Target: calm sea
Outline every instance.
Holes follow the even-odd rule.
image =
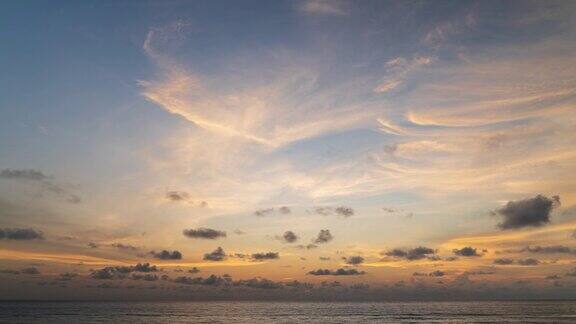
[[[87,323],[301,323],[396,323],[400,322],[451,323],[489,323],[498,322],[535,323],[576,323],[576,301],[505,301],[495,302],[417,302],[395,303],[360,303],[266,302],[0,302],[0,323],[74,323],[78,322]]]

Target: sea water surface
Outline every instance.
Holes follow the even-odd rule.
[[[481,302],[392,302],[372,303],[356,302],[352,303],[306,302],[0,302],[0,322],[5,323],[186,323],[412,323],[416,322],[439,323],[576,323],[576,301],[483,301]]]

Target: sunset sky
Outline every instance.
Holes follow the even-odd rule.
[[[576,1],[562,1],[126,1],[3,1],[0,5],[0,299],[188,299],[231,298],[325,299],[560,298],[576,298]]]

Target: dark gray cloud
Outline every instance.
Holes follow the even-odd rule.
[[[531,247],[529,246],[519,251],[520,252],[526,252],[542,254],[576,254],[576,249],[560,245],[555,245],[557,246],[537,246]]]
[[[226,255],[224,251],[221,247],[219,247],[213,251],[209,253],[205,253],[203,259],[209,261],[222,261],[226,259]]]
[[[155,258],[163,260],[178,260],[182,259],[182,255],[181,252],[175,250],[173,251],[163,250],[159,252],[154,251],[150,251],[149,254],[153,256]]]
[[[251,259],[257,261],[268,260],[279,259],[280,257],[278,252],[262,252],[260,253],[255,253],[251,254]]]
[[[244,286],[252,288],[261,289],[279,289],[283,287],[284,286],[280,283],[275,282],[271,280],[263,278],[252,278],[254,279],[243,280],[239,280],[233,283],[233,285],[238,286]]]
[[[154,265],[150,265],[149,263],[139,263],[134,266],[114,266],[106,267],[101,269],[91,270],[91,278],[96,279],[122,279],[126,278],[126,275],[135,272],[141,272],[145,273],[156,272],[160,270]]]
[[[193,278],[184,276],[174,279],[175,284],[176,283],[188,285],[197,285],[212,286],[216,286],[231,285],[232,281],[231,277],[227,276],[221,276],[211,275],[206,278],[199,277]]]
[[[417,277],[442,277],[446,275],[446,273],[442,271],[438,270],[428,273],[416,272],[415,271],[412,275],[412,276]]]
[[[340,268],[336,270],[321,269],[313,270],[308,272],[309,275],[320,276],[330,275],[331,276],[340,276],[359,275],[363,275],[366,273],[363,271],[359,271],[356,269],[350,269]]]
[[[526,266],[535,266],[541,263],[540,262],[540,261],[536,259],[531,258],[527,258],[525,259],[521,259],[517,260],[517,264],[519,265]]]
[[[59,185],[54,182],[51,177],[47,176],[40,171],[29,169],[5,169],[0,172],[0,179],[7,179],[11,180],[20,181],[33,182],[39,184],[42,189],[48,192],[50,192],[65,199],[68,202],[76,204],[81,202],[81,198],[74,194],[70,193],[65,189]]]
[[[7,240],[29,240],[44,239],[44,234],[40,231],[29,228],[28,229],[16,228],[4,228],[0,230],[0,240],[4,239]]]
[[[295,243],[299,238],[294,232],[290,231],[286,231],[282,236],[276,236],[276,240],[277,239],[285,243]]]
[[[20,273],[25,274],[33,275],[40,274],[40,272],[37,268],[33,267],[28,267],[30,268],[25,268],[20,270]]]
[[[317,237],[314,241],[314,243],[318,244],[322,244],[330,242],[332,239],[333,241],[333,237],[332,235],[328,229],[323,229],[322,231],[321,229]]]
[[[352,265],[358,265],[363,263],[364,262],[364,258],[361,256],[351,256],[349,257],[345,257],[341,258],[345,261],[345,263]]]
[[[213,239],[223,238],[227,236],[226,232],[208,228],[199,228],[197,229],[184,229],[183,234],[187,237],[191,238],[206,239],[210,239],[215,240]]]
[[[59,280],[64,281],[69,281],[79,276],[77,273],[67,272],[59,275]]]
[[[86,245],[89,246],[91,248],[98,248],[99,246],[100,245],[94,242],[90,242]]]
[[[335,213],[338,215],[346,218],[354,215],[354,210],[350,207],[342,206],[335,208]]]
[[[354,215],[354,211],[353,208],[345,206],[334,207],[318,206],[313,208],[313,212],[320,215],[325,216],[334,215],[339,216],[345,218],[347,218]]]
[[[193,267],[193,268],[188,270],[189,273],[199,273],[200,271],[197,267]]]
[[[20,270],[16,270],[6,269],[0,270],[0,273],[5,274],[12,274],[17,275],[21,274],[34,275],[40,274],[40,272],[37,268],[33,267],[27,267],[29,268],[24,268]]]
[[[517,229],[527,227],[539,227],[549,223],[552,210],[556,207],[560,205],[560,200],[559,196],[554,196],[550,198],[542,195],[537,195],[536,197],[515,201],[510,201],[503,207],[497,210],[493,213],[502,217],[503,221],[497,226],[503,230]]]
[[[12,274],[16,275],[20,274],[20,271],[19,270],[5,269],[0,269],[0,274]]]
[[[152,274],[148,273],[144,274],[134,273],[131,275],[131,279],[136,280],[152,281],[156,281],[160,278],[155,274]]]
[[[278,212],[281,214],[289,214],[291,213],[291,209],[290,208],[286,206],[283,206],[278,208]]]
[[[412,261],[413,260],[418,260],[433,257],[436,252],[434,249],[429,248],[420,246],[412,249],[398,249],[398,248],[385,252],[384,255],[391,257],[404,259]]]
[[[186,192],[180,191],[170,191],[166,192],[166,199],[177,202],[180,201],[186,201],[190,199],[190,195]]]
[[[476,248],[474,248],[467,246],[469,247],[464,247],[460,249],[454,249],[453,252],[456,255],[466,257],[478,257],[482,255],[480,254],[479,254]]]
[[[445,272],[444,272],[440,270],[438,270],[431,272],[429,275],[429,276],[434,277],[441,277],[445,276]]]
[[[493,261],[494,264],[501,265],[510,265],[514,263],[514,260],[509,258],[498,258]]]

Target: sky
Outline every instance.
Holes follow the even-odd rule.
[[[0,280],[0,299],[213,299],[366,300],[544,298],[576,298],[576,1],[379,1],[311,0],[271,1],[118,1],[3,1],[0,5]]]

